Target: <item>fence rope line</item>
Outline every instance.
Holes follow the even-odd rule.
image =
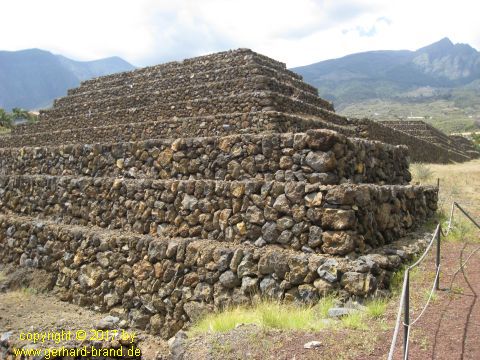
[[[475,221],[457,202],[453,201],[452,204],[446,231],[444,232],[439,221],[431,239],[425,250],[418,260],[413,264],[406,268],[400,301],[399,308],[397,315],[394,332],[390,349],[388,356],[388,360],[392,360],[396,345],[401,322],[402,308],[405,318],[402,323],[404,330],[403,359],[408,360],[409,343],[411,327],[415,325],[419,319],[423,316],[431,301],[435,290],[439,290],[440,260],[440,235],[445,237],[449,234],[453,227],[453,219],[455,206],[475,225],[480,229],[480,224]],[[437,256],[435,264],[436,268],[436,273],[432,288],[429,294],[427,301],[418,316],[412,321],[410,321],[410,311],[409,296],[410,298],[409,272],[423,261],[430,250],[435,240],[437,240]],[[460,257],[460,267],[452,274],[448,276],[453,276],[448,290],[452,289],[454,279],[459,272],[466,267],[467,264],[474,254],[480,251],[480,246],[471,252],[464,262],[462,257]]]
[[[398,336],[402,311],[404,304],[404,296],[401,296],[397,317],[393,338],[390,349],[389,353],[388,360],[392,360]],[[402,288],[402,292],[401,294],[403,295],[406,289],[407,283],[407,279],[405,276]]]
[[[433,294],[435,290],[436,282],[439,276],[440,269],[440,265],[437,270],[435,278],[434,283],[430,292],[429,295],[428,299],[420,314],[418,315],[416,319],[409,324],[410,327],[414,325],[423,315],[429,304],[432,298]]]
[[[465,261],[466,262],[461,263],[460,267],[453,273],[449,274],[449,276],[456,276],[465,266],[471,258],[476,252],[480,251],[480,247],[477,247],[476,249],[472,251],[472,252],[467,258]]]
[[[413,264],[408,267],[409,270],[411,270],[418,266],[424,259],[432,246],[434,241],[438,235],[439,230],[440,228],[440,224],[438,224],[430,242],[426,249],[420,258]]]
[[[405,296],[404,296],[407,286],[407,276],[405,275],[404,280],[399,307],[394,333],[389,353],[388,360],[392,360],[398,336],[398,334],[401,322],[401,315],[405,300]],[[425,258],[427,254],[431,248],[440,230],[440,224],[438,224],[434,233],[428,245],[424,251],[421,257],[413,264],[406,268],[406,273],[408,272],[420,264]],[[434,288],[439,274],[438,270],[434,283]],[[411,324],[408,328],[408,334],[409,334]],[[408,348],[408,335],[407,337],[407,350]],[[428,299],[430,300],[431,295]],[[425,311],[423,309],[422,313]],[[405,324],[402,322],[403,326]],[[419,319],[417,318],[415,321]]]
[[[472,252],[463,263],[461,261],[461,264],[459,268],[454,272],[447,275],[455,277],[466,265],[471,258],[476,252],[480,251],[480,247],[476,248]],[[445,236],[447,236],[452,228],[453,228],[453,220],[454,210],[455,206],[460,206],[454,201],[452,201],[451,211]],[[474,224],[477,225],[473,220],[474,219],[471,219]]]
[[[452,225],[453,216],[455,204],[455,201],[452,201],[451,210],[449,219],[447,227],[445,234],[445,236],[449,236],[448,235],[451,229]]]

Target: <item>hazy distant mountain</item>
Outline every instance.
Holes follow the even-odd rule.
[[[444,95],[450,89],[464,86],[480,78],[480,53],[467,44],[453,44],[447,37],[437,42],[414,51],[374,51],[349,55],[342,58],[330,60],[292,69],[303,76],[306,81],[317,87],[321,96],[333,101],[339,108],[352,103],[372,99],[388,99],[399,97],[406,97],[432,95]]]
[[[36,49],[31,49],[13,52],[0,51],[0,107],[9,110],[14,107],[18,107],[26,109],[37,109],[49,106],[55,98],[65,95],[68,89],[78,86],[81,81],[95,77],[135,69],[132,65],[118,57],[112,57],[94,61],[82,62],[72,60],[60,55],[55,55],[47,51]]]

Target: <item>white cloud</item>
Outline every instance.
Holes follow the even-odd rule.
[[[480,48],[480,30],[477,17],[479,6],[470,0],[458,0],[454,3],[449,1],[419,0],[388,1],[376,0],[365,1],[353,0],[341,1],[287,0],[87,0],[1,0],[0,12],[3,16],[0,22],[0,49],[13,50],[35,47],[41,48],[82,60],[118,55],[137,65],[145,65],[239,47],[248,47],[294,66],[306,64],[355,52],[380,49],[415,49],[448,36],[455,42],[469,43],[476,48]]]

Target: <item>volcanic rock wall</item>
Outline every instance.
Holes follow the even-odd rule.
[[[404,184],[409,182],[411,177],[408,168],[407,148],[403,146],[392,146],[381,143],[347,137],[329,130],[310,130],[305,133],[273,133],[257,135],[247,134],[241,135],[172,139],[153,139],[144,141],[87,145],[82,144],[28,148],[18,148],[0,149],[0,168],[10,174],[38,174],[80,176],[89,175],[97,177],[120,176],[134,178],[171,179],[216,179],[221,180],[260,179],[284,181],[289,180],[307,181],[311,183],[338,184],[342,182]]]
[[[385,249],[377,253],[359,256],[355,260],[318,254],[291,251],[273,246],[260,248],[248,244],[237,245],[209,240],[164,238],[113,231],[104,232],[85,227],[63,225],[22,217],[0,216],[0,262],[5,263],[15,263],[22,266],[44,269],[56,275],[56,291],[63,300],[70,301],[82,306],[91,306],[104,311],[115,310],[115,314],[122,314],[131,326],[168,338],[183,327],[199,319],[202,315],[227,306],[243,304],[253,299],[268,298],[314,303],[318,298],[335,290],[358,296],[370,295],[377,289],[387,289],[392,272],[400,267],[403,262],[408,261],[419,248]]]

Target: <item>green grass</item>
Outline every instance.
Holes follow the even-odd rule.
[[[463,294],[464,292],[464,288],[459,286],[453,286],[450,291],[454,294]]]
[[[393,294],[397,294],[401,293],[405,274],[406,268],[407,270],[408,265],[404,265],[402,268],[395,272],[393,274],[390,284],[390,290],[391,290]],[[420,275],[420,272],[418,267],[417,267],[412,270],[410,270],[410,278],[409,276],[410,281],[418,279]],[[417,260],[415,259],[411,261],[413,263]]]
[[[314,310],[315,308],[315,313],[322,318],[327,318],[328,316],[328,310],[333,307],[334,307],[337,300],[334,296],[330,295],[320,299],[320,301],[315,305]]]
[[[431,232],[433,236],[433,234],[439,222],[442,226],[443,231],[446,231],[448,221],[448,217],[443,208],[441,208],[437,210],[437,212],[432,217],[427,220],[424,226],[425,230]]]
[[[258,312],[261,322],[264,327],[277,329],[290,330],[302,330],[304,329],[315,330],[319,327],[319,323],[317,323],[313,308],[304,306],[297,306],[289,304],[273,303],[264,302],[257,307],[256,312]]]
[[[340,321],[344,328],[356,330],[366,330],[368,327],[365,320],[365,316],[362,312],[358,311],[359,312],[353,312],[346,316],[342,317]]]
[[[423,296],[425,304],[427,302],[430,296],[431,289],[425,289],[424,292]],[[435,291],[434,291],[431,296],[431,303],[435,303],[438,299],[439,297],[437,292]]]
[[[211,332],[220,333],[230,331],[240,324],[259,324],[260,320],[257,313],[249,311],[244,307],[235,307],[221,312],[210,314],[205,317],[192,327],[191,332],[194,333],[200,333]]]
[[[240,306],[224,310],[221,312],[210,314],[205,317],[192,326],[189,332],[193,335],[204,333],[223,333],[232,330],[240,324],[254,324],[267,329],[318,331],[333,326],[354,329],[366,329],[367,325],[366,321],[367,317],[376,319],[382,316],[385,311],[386,303],[379,300],[373,301],[368,304],[366,313],[359,312],[346,316],[339,321],[328,318],[328,310],[335,305],[336,300],[333,296],[322,298],[316,306],[311,306],[273,301],[262,301],[251,306]]]
[[[36,289],[31,287],[25,287],[21,288],[21,290],[24,294],[29,295],[35,295],[39,293],[40,292]]]
[[[388,303],[386,299],[373,299],[365,304],[366,308],[366,314],[370,317],[374,319],[378,319],[383,317],[386,311]]]
[[[233,352],[233,348],[231,343],[228,341],[222,343],[217,340],[214,340],[212,343],[212,348],[213,352],[219,355],[227,355]]]
[[[452,242],[467,242],[480,243],[480,232],[478,229],[469,219],[465,218],[463,214],[459,214],[460,210],[456,209],[456,218],[454,214],[454,217],[451,228],[446,240]]]

